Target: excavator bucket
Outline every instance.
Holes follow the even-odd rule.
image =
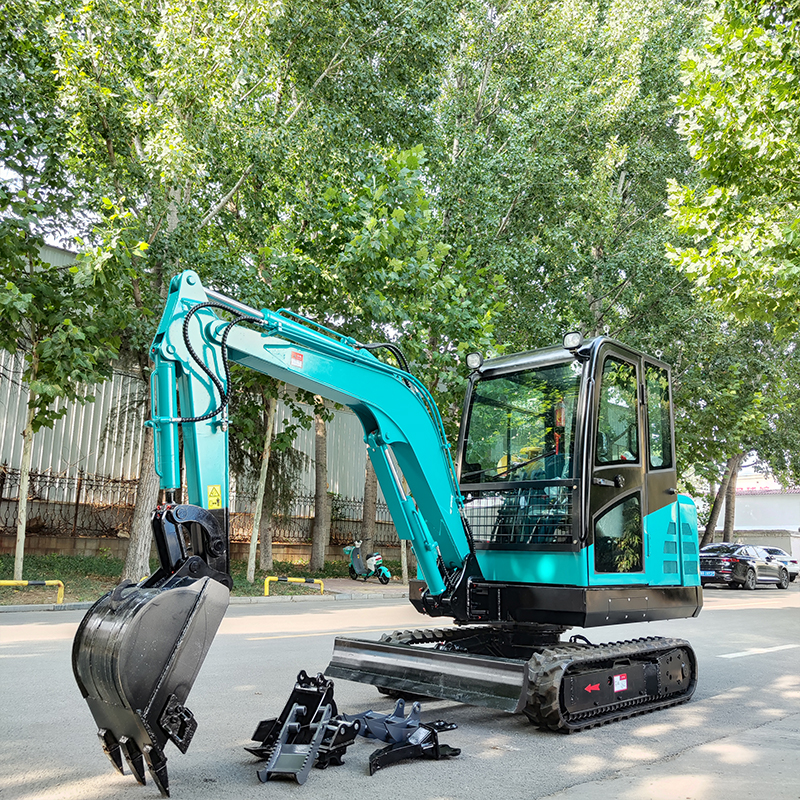
[[[116,769],[123,774],[125,760],[138,783],[145,784],[145,765],[163,796],[170,796],[164,748],[169,740],[182,752],[186,752],[198,724],[185,702],[228,606],[230,591],[226,584],[208,575],[209,569],[203,559],[193,556],[182,560],[180,568],[170,575],[164,568],[140,584],[123,583],[97,601],[88,611],[78,629],[73,645],[72,662],[75,678],[95,720],[102,748]]]

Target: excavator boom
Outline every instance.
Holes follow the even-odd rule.
[[[153,365],[151,383],[156,469],[169,502],[153,513],[153,533],[160,561],[158,572],[138,585],[123,584],[99,600],[86,614],[75,638],[72,671],[96,721],[101,744],[117,770],[122,771],[125,759],[137,780],[145,782],[145,764],[164,795],[169,788],[164,747],[169,740],[185,752],[197,724],[184,702],[226,610],[231,582],[228,563],[228,364],[238,363],[351,408],[363,425],[368,450],[400,537],[410,541],[431,593],[443,595],[451,574],[461,568],[470,552],[451,455],[436,406],[424,386],[408,372],[382,362],[366,347],[289,312],[260,311],[204,288],[195,272],[185,272],[175,277],[150,354]],[[180,484],[179,427],[182,433],[189,504],[177,506],[172,499]],[[406,494],[400,475],[412,492]]]

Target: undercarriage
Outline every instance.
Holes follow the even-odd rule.
[[[697,662],[689,642],[678,639],[655,637],[595,645],[576,635],[566,642],[558,640],[563,630],[552,626],[518,626],[475,626],[396,632],[376,642],[338,637],[326,675],[372,684],[387,693],[412,696],[421,695],[525,714],[532,722],[547,730],[569,733],[689,701],[697,683]]]

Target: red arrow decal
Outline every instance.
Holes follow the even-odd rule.
[[[584,688],[588,692],[596,691],[599,691],[600,687],[600,683],[592,685],[591,684]]]

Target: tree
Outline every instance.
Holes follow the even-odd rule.
[[[742,317],[761,320],[789,331],[797,330],[800,307],[800,237],[799,233],[800,177],[797,154],[800,144],[800,121],[796,112],[800,97],[797,55],[800,45],[799,6],[797,2],[751,3],[740,0],[716,0],[705,23],[702,46],[684,51],[681,62],[684,88],[678,97],[679,128],[703,181],[699,187],[687,186],[683,180],[673,180],[670,187],[670,211],[680,231],[692,239],[691,245],[672,247],[670,257],[719,302]]]
[[[145,354],[153,333],[152,311],[160,305],[171,275],[181,267],[195,267],[207,284],[260,306],[285,304],[263,247],[276,228],[299,225],[294,210],[317,185],[317,175],[332,165],[359,165],[373,149],[407,140],[421,123],[435,87],[430,78],[441,57],[437,35],[450,12],[448,3],[376,1],[352,8],[296,0],[286,6],[252,5],[242,10],[214,0],[200,5],[143,6],[130,0],[91,1],[50,19],[49,29],[54,43],[58,106],[66,127],[63,160],[93,222],[84,233],[84,279],[123,288],[130,322],[125,328],[125,344],[132,353]],[[135,526],[126,571],[141,574],[142,541],[149,539],[149,528]],[[146,515],[156,500],[140,490],[136,503]],[[143,357],[139,366],[146,382],[149,368]],[[142,476],[153,471],[143,460]]]
[[[326,408],[322,398],[315,398],[316,404],[314,419],[315,443],[315,513],[312,532],[312,540],[310,562],[309,567],[312,572],[324,569],[326,551],[330,540],[331,518],[331,503],[328,488],[327,449],[327,424],[330,414]]]
[[[454,394],[464,381],[459,358],[471,349],[487,346],[496,302],[493,297],[494,282],[488,270],[476,269],[465,254],[451,253],[451,248],[438,239],[439,230],[425,186],[425,154],[422,146],[372,158],[368,170],[353,175],[337,172],[325,173],[317,194],[309,192],[298,218],[300,226],[282,226],[270,241],[273,289],[286,296],[288,305],[362,342],[396,345],[406,354],[398,365],[417,373],[433,392],[454,430]],[[311,568],[320,568],[327,534],[327,499],[322,456],[317,456],[317,498]],[[324,426],[318,417],[316,442],[323,445]],[[384,352],[394,361],[390,350],[376,349],[376,353]]]
[[[75,197],[61,153],[67,125],[57,110],[57,87],[54,78],[55,63],[53,49],[45,24],[48,15],[56,12],[58,7],[43,0],[22,3],[18,0],[2,0],[0,8],[5,23],[0,32],[0,106],[4,110],[0,119],[0,260],[6,278],[14,271],[29,272],[31,259],[36,260],[46,235],[55,239],[61,232],[56,210],[69,213],[75,209]]]
[[[67,411],[65,403],[57,410],[53,405],[56,400],[92,401],[93,397],[86,395],[86,387],[110,377],[112,363],[118,352],[117,322],[112,315],[99,315],[95,312],[105,301],[78,281],[72,269],[54,268],[37,258],[28,255],[28,271],[24,273],[19,270],[15,259],[10,268],[8,262],[0,262],[0,278],[4,285],[0,294],[0,311],[5,323],[0,330],[0,347],[13,354],[20,352],[24,357],[23,379],[29,390],[22,456],[16,530],[15,581],[22,577],[27,513],[28,483],[34,434],[42,428],[50,426]]]
[[[455,399],[465,380],[462,357],[472,349],[489,348],[494,321],[499,308],[496,293],[501,280],[490,268],[481,268],[472,261],[469,251],[459,252],[440,239],[441,229],[427,188],[426,153],[421,147],[373,157],[364,173],[327,173],[317,196],[310,196],[302,211],[300,227],[283,227],[271,242],[270,257],[277,266],[276,278],[284,281],[281,291],[291,306],[363,342],[397,344],[405,355],[409,367],[430,389],[446,417],[451,433],[460,402]],[[394,363],[398,363],[387,350],[376,349]]]
[[[660,0],[645,3],[617,0],[605,4],[582,2],[566,4],[511,2],[496,6],[482,2],[467,3],[461,18],[461,39],[439,103],[441,140],[431,154],[440,187],[436,202],[442,210],[444,239],[456,249],[471,245],[471,256],[478,266],[490,264],[504,275],[509,305],[498,321],[498,338],[512,350],[554,343],[571,327],[592,334],[607,330],[634,345],[653,338],[653,322],[664,318],[653,306],[669,303],[673,287],[683,279],[667,263],[663,251],[669,228],[663,216],[666,178],[689,168],[690,161],[670,121],[679,78],[675,59],[682,43],[692,38],[698,16],[694,4]]]
[[[257,543],[261,541],[262,553],[262,566],[272,567],[272,543],[270,538],[267,542],[269,525],[262,523],[262,516],[265,509],[266,486],[272,446],[274,424],[278,401],[277,397],[269,397],[266,403],[266,407],[264,423],[264,446],[262,454],[258,485],[255,497],[255,510],[248,557],[247,572],[247,581],[253,584],[255,575],[255,566]]]
[[[362,522],[361,531],[362,553],[369,555],[375,550],[376,519],[378,488],[377,477],[369,455],[367,453],[365,472],[365,477],[362,510]]]

